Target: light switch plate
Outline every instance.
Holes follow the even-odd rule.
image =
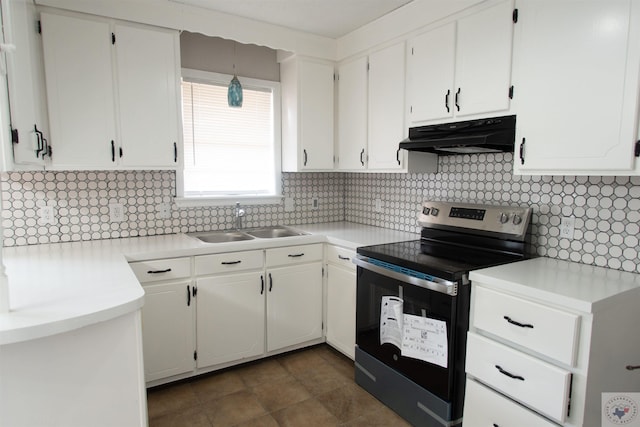
[[[287,212],[292,212],[295,210],[294,199],[290,197],[288,197],[284,199],[284,211]]]
[[[47,224],[54,225],[56,221],[55,220],[55,211],[53,206],[42,206],[39,210],[40,224],[44,225]]]
[[[167,219],[171,218],[171,204],[169,203],[162,203],[157,206],[157,217],[160,219]]]
[[[374,211],[377,212],[382,212],[382,200],[380,199],[375,199],[375,204]]]

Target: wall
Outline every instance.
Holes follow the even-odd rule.
[[[178,209],[173,205],[170,219],[158,219],[157,206],[162,203],[170,203],[175,193],[175,173],[171,171],[76,171],[72,172],[13,172],[0,174],[3,206],[2,219],[5,246],[16,246],[36,244],[88,240],[229,229],[234,227],[234,206],[184,208]],[[341,221],[344,216],[344,175],[336,173],[308,173],[302,174],[282,173],[283,196],[294,198],[295,208],[293,212],[284,212],[284,204],[243,206],[247,212],[243,222],[245,227]],[[125,208],[125,221],[111,223],[109,217],[109,203],[122,203]],[[55,224],[42,224],[38,210],[43,205],[52,206],[55,212]],[[312,198],[319,198],[319,209],[311,210]]]
[[[180,36],[181,67],[219,73],[272,81],[280,81],[280,68],[276,58],[277,52],[270,48],[248,44],[244,44],[216,37],[210,37],[200,34],[192,33],[184,31]]]
[[[477,203],[527,205],[533,208],[532,244],[539,255],[608,267],[627,271],[640,272],[639,246],[640,216],[640,177],[513,176],[512,171],[513,154],[483,154],[440,157],[438,174],[345,174],[345,220],[411,232],[419,232],[417,217],[421,201],[429,199]],[[576,226],[574,240],[559,238],[561,216],[576,216]],[[375,199],[383,200],[383,213],[373,213]]]

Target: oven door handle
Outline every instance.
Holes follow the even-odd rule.
[[[440,282],[436,282],[423,279],[412,276],[376,265],[368,261],[366,257],[356,256],[352,261],[353,263],[362,268],[387,277],[427,289],[453,296],[457,295],[457,283],[443,280]]]

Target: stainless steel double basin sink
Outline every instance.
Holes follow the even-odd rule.
[[[204,232],[188,233],[187,235],[196,238],[205,243],[222,243],[243,241],[248,240],[252,240],[256,238],[264,239],[288,237],[306,235],[307,233],[285,226],[274,226],[270,227],[265,227],[242,230],[226,231],[218,231]]]

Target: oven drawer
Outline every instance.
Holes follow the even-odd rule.
[[[539,353],[550,357],[562,363],[573,366],[575,362],[580,316],[558,310],[539,304],[491,290],[477,285],[474,289],[474,312],[471,326],[491,333]]]
[[[556,420],[562,422],[566,419],[569,400],[571,377],[570,372],[547,363],[469,331],[468,336],[466,362],[466,372],[499,391]]]
[[[464,410],[463,418],[465,427],[485,426],[516,427],[528,426],[545,427],[557,427],[557,424],[551,422],[511,400],[473,380],[467,379],[466,384]]]

